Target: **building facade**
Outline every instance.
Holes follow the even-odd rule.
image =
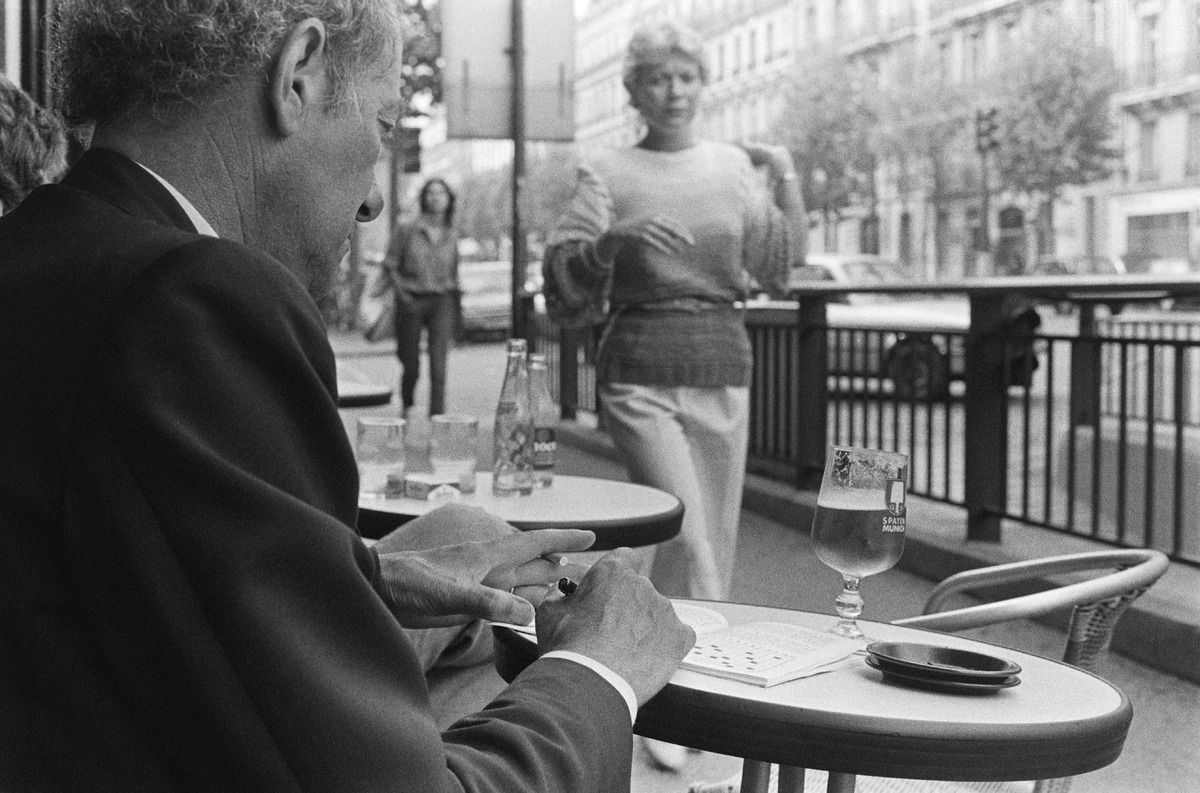
[[[637,25],[658,18],[686,19],[706,40],[711,72],[700,124],[705,136],[730,141],[767,138],[778,122],[788,86],[802,78],[797,65],[814,50],[831,48],[850,61],[866,64],[879,80],[902,79],[895,65],[919,57],[936,64],[946,82],[964,87],[985,76],[999,57],[1023,36],[1069,24],[1087,32],[1093,42],[1111,53],[1121,80],[1110,110],[1120,155],[1111,178],[1066,190],[1054,206],[1052,226],[1038,231],[1038,201],[991,190],[985,203],[979,162],[969,134],[947,161],[945,178],[938,183],[901,177],[895,163],[879,162],[872,205],[850,206],[830,229],[815,229],[809,240],[815,247],[847,251],[873,248],[908,265],[913,276],[954,277],[996,273],[995,258],[978,250],[984,223],[992,251],[1007,251],[1029,269],[1049,249],[1062,259],[1082,255],[1121,257],[1131,271],[1195,268],[1200,259],[1200,0],[690,0],[593,0],[578,26],[578,142],[582,148],[631,144],[640,132],[620,80],[622,55],[629,33]]]

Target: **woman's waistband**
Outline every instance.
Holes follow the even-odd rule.
[[[615,312],[627,313],[656,312],[674,312],[697,313],[707,311],[735,310],[737,307],[733,301],[701,297],[678,297],[632,303],[614,303],[611,309]]]

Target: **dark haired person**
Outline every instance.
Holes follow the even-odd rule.
[[[583,549],[594,539],[587,531],[519,532],[472,508],[451,504],[369,546],[356,532],[358,473],[336,405],[336,362],[316,303],[346,251],[353,223],[371,221],[383,208],[374,168],[402,107],[399,5],[392,0],[59,0],[54,65],[67,120],[94,125],[92,145],[60,183],[39,187],[0,221],[0,752],[0,791],[113,791],[628,791],[635,709],[663,686],[695,637],[636,568],[626,548],[573,575],[580,584],[570,597],[552,594],[563,569],[542,555]],[[536,605],[540,657],[482,710],[439,731],[427,684],[421,637],[484,619],[529,622]]]
[[[428,416],[445,413],[447,361],[457,315],[458,277],[458,233],[454,223],[455,195],[446,182],[439,178],[432,178],[424,184],[419,194],[420,213],[416,218],[397,227],[383,262],[392,286],[396,303],[397,354],[401,367],[401,401],[404,415],[408,417],[415,400],[415,392],[420,376],[420,355],[422,330],[426,331],[429,362],[430,394]]]

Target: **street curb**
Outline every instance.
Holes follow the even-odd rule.
[[[1112,548],[1089,540],[1015,523],[1005,523],[1005,541],[997,544],[963,540],[964,509],[914,496],[925,522],[920,536],[908,535],[899,568],[934,582],[961,571],[991,565],[1065,553]],[[1200,571],[1173,563],[1169,572],[1150,591],[1134,602],[1118,624],[1112,640],[1112,649],[1133,661],[1195,683],[1200,683],[1200,611],[1194,612],[1169,591],[1173,588],[1194,593]],[[754,474],[747,474],[743,495],[743,507],[786,526],[810,527],[817,494]],[[565,420],[558,425],[558,440],[588,454],[622,462],[610,439],[603,431]],[[1067,610],[1037,619],[1041,623],[1064,632],[1070,615]],[[1035,591],[1008,586],[989,589],[988,598],[1013,597]]]

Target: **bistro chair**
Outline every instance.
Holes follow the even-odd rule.
[[[965,571],[951,576],[936,585],[925,603],[922,615],[894,620],[893,624],[944,632],[954,632],[1034,617],[1072,607],[1062,661],[1092,672],[1106,657],[1117,622],[1131,604],[1168,570],[1168,558],[1158,550],[1128,549],[1079,553],[1003,564]],[[1012,782],[945,782],[858,776],[856,793],[967,793],[975,791],[1062,793],[1069,790],[1071,778],[1022,783]],[[948,608],[948,601],[955,595],[988,596],[981,588],[1017,584],[1036,585],[1050,576],[1094,572],[1095,577],[1023,595],[956,608]],[[737,793],[740,783],[736,778],[715,783],[695,783],[688,793]],[[825,790],[827,776],[824,771],[807,770],[805,783],[808,790]],[[778,767],[772,767],[771,790],[776,792]]]

